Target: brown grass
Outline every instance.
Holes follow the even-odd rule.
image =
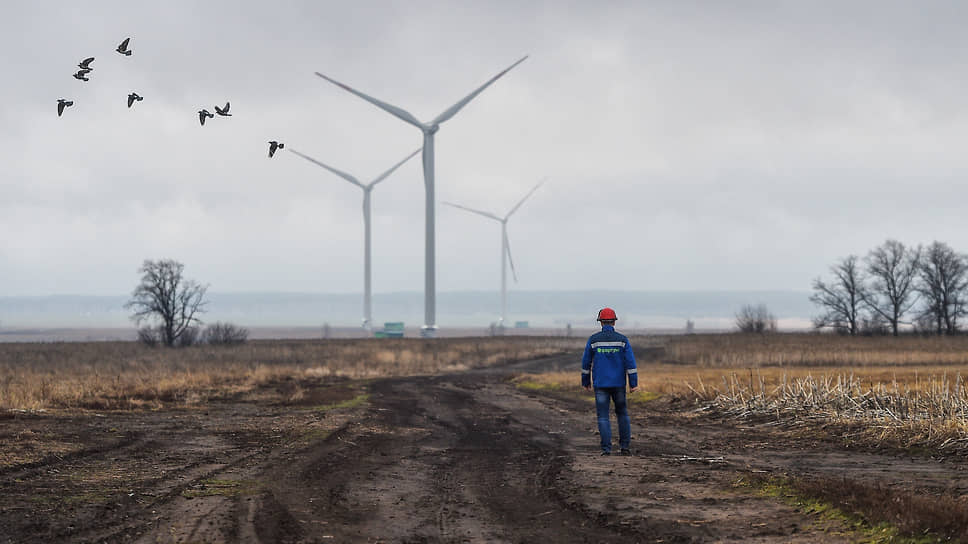
[[[962,384],[968,376],[968,365],[953,366],[859,367],[852,368],[821,366],[739,368],[712,368],[663,363],[651,363],[639,361],[638,381],[641,389],[655,393],[687,396],[710,400],[723,391],[729,391],[730,384],[743,385],[758,391],[761,383],[769,390],[791,381],[811,377],[822,379],[832,376],[852,375],[855,383],[876,388],[880,386],[893,388],[895,381],[901,389],[908,388],[913,392],[927,390],[943,381],[953,389],[954,383],[960,376]],[[580,386],[579,365],[576,361],[575,372],[553,372],[525,376],[529,380],[544,384],[578,390]]]
[[[0,344],[0,409],[32,410],[58,408],[126,409],[161,406],[168,403],[189,405],[254,389],[262,384],[289,377],[341,376],[355,379],[407,375],[434,374],[557,354],[578,349],[577,341],[559,338],[505,337],[501,338],[457,338],[428,341],[417,339],[390,339],[254,341],[238,346],[200,346],[173,350],[147,347],[131,342],[28,344]]]
[[[939,365],[968,365],[968,336],[940,337],[862,337],[856,338],[826,334],[720,334],[665,337],[662,342],[665,352],[662,358],[666,362],[704,367],[817,366],[844,367]]]
[[[642,346],[638,372],[640,389],[651,394],[672,395],[691,400],[700,410],[741,419],[771,420],[788,428],[812,429],[823,428],[854,444],[937,450],[968,455],[968,337],[934,338],[847,338],[838,336],[797,334],[749,335],[731,334],[632,339],[634,347]],[[518,379],[567,391],[580,392],[577,362],[575,371],[523,376]]]

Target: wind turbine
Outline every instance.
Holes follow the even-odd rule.
[[[435,311],[435,196],[434,173],[434,136],[442,123],[450,119],[479,94],[503,75],[528,58],[525,56],[489,80],[465,97],[444,111],[428,123],[423,123],[406,110],[374,98],[316,71],[316,75],[388,112],[398,118],[420,129],[423,134],[423,165],[425,188],[425,316],[421,332],[424,337],[434,337],[437,329]]]
[[[401,166],[418,153],[420,149],[416,150],[369,183],[364,184],[355,177],[323,163],[296,150],[288,149],[293,153],[323,168],[357,186],[363,190],[364,243],[364,280],[363,327],[367,330],[371,330],[372,322],[371,287],[371,192],[376,185],[385,179]]]
[[[513,265],[507,232],[507,221],[520,207],[546,180],[542,180],[527,193],[503,218],[489,212],[474,209],[450,202],[443,202],[444,204],[486,217],[497,221],[501,223],[502,244],[501,255],[502,259],[501,266],[501,326],[503,327],[506,322],[507,304],[507,291],[506,272],[507,264],[509,263],[515,282],[517,282],[516,272]]]

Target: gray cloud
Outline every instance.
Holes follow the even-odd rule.
[[[10,52],[0,116],[4,173],[0,181],[0,229],[7,234],[0,243],[0,295],[128,292],[143,258],[174,257],[186,263],[189,274],[222,290],[359,292],[362,263],[361,191],[288,153],[267,160],[266,141],[273,138],[366,179],[379,173],[420,143],[419,131],[312,75],[317,70],[429,119],[525,53],[532,56],[441,128],[437,142],[438,197],[481,208],[504,211],[544,175],[551,179],[510,222],[511,241],[522,289],[609,287],[632,289],[804,288],[838,256],[865,251],[890,236],[912,243],[941,239],[968,249],[960,186],[967,167],[960,146],[968,127],[962,92],[967,39],[959,26],[967,11],[962,3],[852,2],[642,3],[471,3],[171,2],[149,6],[118,2],[8,5],[0,30],[0,46]],[[376,291],[421,290],[423,269],[423,187],[418,160],[405,166],[374,193],[374,280]],[[498,285],[499,226],[451,209],[438,209],[438,282],[440,289],[492,289]],[[235,116],[199,127],[195,111],[231,99]],[[72,80],[74,65],[86,55],[97,55],[90,83]],[[129,34],[134,55],[123,59],[112,48]],[[57,119],[54,102],[63,95],[77,105]],[[133,89],[146,98],[129,111],[123,99]]]

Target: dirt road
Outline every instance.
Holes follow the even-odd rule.
[[[315,381],[276,383],[272,388],[194,409],[76,415],[7,415],[0,419],[0,439],[64,445],[62,452],[33,460],[28,447],[6,455],[0,474],[0,542],[793,542],[847,542],[856,537],[841,522],[805,512],[736,483],[750,474],[830,475],[881,484],[886,489],[968,492],[968,479],[963,464],[909,456],[832,450],[829,443],[792,442],[762,429],[742,428],[703,418],[686,417],[669,407],[633,406],[633,457],[599,457],[592,403],[585,399],[522,391],[507,382],[508,373],[577,367],[573,356],[445,376],[379,380],[365,383]]]

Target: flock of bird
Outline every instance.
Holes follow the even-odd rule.
[[[200,123],[203,127],[207,118],[214,118],[215,114],[210,113],[207,109],[203,109],[198,112],[199,116]],[[216,106],[214,108],[217,114],[221,116],[229,116],[233,115],[229,113],[230,103],[227,101],[223,109]]]
[[[227,101],[224,107],[214,106],[216,114],[211,113],[205,108],[198,111],[200,125],[204,127],[206,119],[213,119],[216,115],[226,117],[233,116],[229,111],[231,103]],[[84,59],[77,65],[79,69],[72,77],[85,82],[90,81],[89,75],[95,70],[90,66],[96,57],[89,57]],[[131,56],[133,51],[129,49],[130,37],[126,37],[115,49],[117,53],[126,56]],[[66,108],[74,105],[73,101],[61,97],[57,102],[57,113],[59,117],[63,115]],[[284,149],[284,144],[273,140],[269,142],[269,158],[273,157],[277,149]],[[145,98],[132,91],[127,98],[127,107],[131,108],[134,103],[141,101]]]

